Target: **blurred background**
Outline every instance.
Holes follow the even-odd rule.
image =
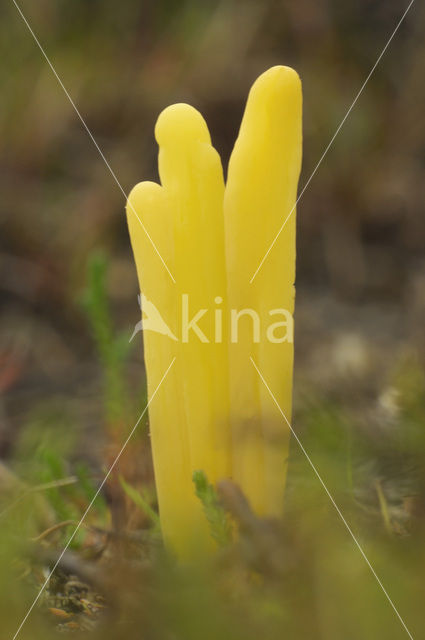
[[[0,123],[0,455],[7,464],[29,458],[38,445],[27,434],[58,430],[72,436],[68,459],[85,460],[91,469],[99,469],[104,456],[105,422],[121,421],[127,430],[144,404],[144,378],[140,334],[127,349],[109,351],[105,341],[127,340],[139,318],[138,288],[124,212],[125,199],[83,127],[11,0],[3,3],[0,29],[2,45]],[[309,425],[320,426],[312,441],[314,453],[325,423],[337,431],[345,419],[367,438],[370,458],[358,495],[379,511],[379,492],[367,497],[375,479],[407,477],[393,446],[406,422],[400,418],[401,389],[411,401],[409,423],[415,449],[424,426],[425,298],[425,82],[425,6],[418,2],[413,6],[298,205],[295,420],[308,440]],[[154,125],[159,112],[172,102],[187,101],[204,114],[226,170],[250,85],[260,73],[274,64],[292,65],[302,77],[304,96],[304,157],[300,188],[305,184],[408,4],[396,0],[226,0],[160,0],[154,1],[114,0],[19,0],[23,12],[127,194],[139,180],[158,179]],[[332,454],[335,441],[324,436],[322,441]],[[101,322],[108,324],[109,336],[98,335]],[[377,454],[378,445],[390,442],[383,457]],[[392,488],[398,510],[404,499]],[[407,515],[399,510],[399,526],[403,529]],[[147,458],[143,472],[150,476],[150,464]]]
[[[41,0],[35,4],[22,0],[21,7],[126,193],[141,179],[158,179],[153,131],[158,113],[171,102],[186,101],[199,108],[208,121],[215,145],[222,155],[225,171],[250,85],[261,72],[275,63],[293,66],[302,77],[304,93],[304,157],[300,188],[306,182],[405,8],[400,2],[305,0],[286,2],[270,0],[119,2]],[[88,258],[93,251],[104,250],[109,261],[107,293],[118,326],[130,331],[138,319],[137,284],[124,213],[125,200],[11,1],[5,4],[0,28],[3,41],[1,127],[0,291],[1,295],[0,388],[3,393],[0,451],[7,453],[28,410],[53,394],[72,404],[80,401],[85,423],[97,422],[96,355],[79,299],[86,284]],[[424,189],[425,91],[422,79],[425,64],[424,9],[420,4],[412,9],[302,198],[298,208],[297,372],[311,376],[317,368],[319,381],[348,367],[366,375],[362,368],[377,367],[382,379],[381,356],[390,364],[402,343],[424,352],[425,286],[425,240]],[[133,351],[137,374],[140,347],[139,340]]]

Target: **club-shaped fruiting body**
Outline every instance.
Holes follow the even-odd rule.
[[[279,65],[263,73],[251,88],[241,126],[230,160],[225,186],[220,158],[212,145],[208,128],[199,111],[184,103],[167,107],[158,118],[155,133],[159,148],[159,170],[161,185],[146,181],[134,186],[127,203],[128,224],[142,294],[157,307],[170,332],[145,331],[143,338],[149,396],[153,394],[173,358],[174,364],[149,408],[151,441],[162,530],[166,545],[183,558],[201,555],[213,546],[201,505],[195,495],[192,483],[193,470],[203,469],[212,484],[227,477],[239,484],[259,516],[279,516],[282,512],[290,432],[252,365],[251,356],[263,374],[287,418],[291,417],[293,341],[273,342],[264,338],[254,341],[251,322],[240,322],[237,342],[231,340],[230,331],[223,323],[221,340],[201,341],[195,334],[185,341],[171,339],[170,335],[182,336],[181,298],[186,294],[193,309],[211,308],[211,301],[219,299],[220,314],[233,309],[252,309],[263,323],[270,323],[270,309],[285,309],[292,315],[294,307],[295,254],[295,203],[301,163],[302,133],[302,108],[301,83],[295,70]],[[202,318],[205,335],[216,335],[217,309]]]

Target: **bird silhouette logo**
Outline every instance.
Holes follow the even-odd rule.
[[[168,326],[162,317],[159,311],[153,302],[147,299],[145,295],[142,292],[138,297],[139,305],[142,311],[142,319],[136,324],[132,335],[129,341],[130,343],[139,331],[152,331],[170,337],[173,341],[178,341],[178,339]]]

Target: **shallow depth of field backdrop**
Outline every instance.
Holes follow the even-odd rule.
[[[420,542],[424,517],[425,395],[423,371],[425,359],[425,116],[425,7],[418,1],[412,8],[298,205],[297,273],[294,425],[334,494],[339,495],[342,475],[352,491],[356,527],[377,571],[414,630],[420,631],[420,592],[425,566]],[[81,463],[96,485],[113,439],[123,440],[145,403],[141,335],[135,337],[122,364],[111,363],[92,327],[108,316],[112,335],[123,333],[125,342],[139,318],[137,279],[124,214],[125,198],[98,153],[11,0],[4,0],[0,25],[2,52],[0,67],[0,454],[4,467],[36,484],[51,480],[56,459],[65,460],[56,475],[71,476]],[[275,64],[292,65],[302,77],[304,96],[304,156],[300,187],[304,186],[407,5],[400,1],[308,0],[150,1],[20,0],[21,8],[126,193],[141,179],[157,180],[154,123],[161,109],[174,102],[187,101],[202,112],[226,167],[250,85],[261,72]],[[307,494],[291,524],[290,544],[297,546],[297,521],[307,542],[298,549],[298,622],[286,621],[297,637],[350,638],[407,637],[400,624],[303,457],[293,441],[288,500],[296,502],[300,485]],[[136,475],[152,491],[152,477],[146,429],[136,442],[142,451]],[[87,299],[96,295],[96,271],[104,265],[109,314],[94,310]],[[10,609],[10,634],[23,615],[25,600]],[[368,599],[357,603],[356,579],[363,580]],[[180,626],[187,638],[203,633],[200,627]],[[362,440],[351,459],[345,455],[352,438]],[[302,608],[303,598],[317,608],[309,615]],[[329,552],[328,529],[339,539]],[[317,525],[304,523],[306,513],[315,514]],[[43,475],[47,458],[51,475]],[[40,443],[49,441],[38,458]],[[0,610],[6,620],[6,599]]]

